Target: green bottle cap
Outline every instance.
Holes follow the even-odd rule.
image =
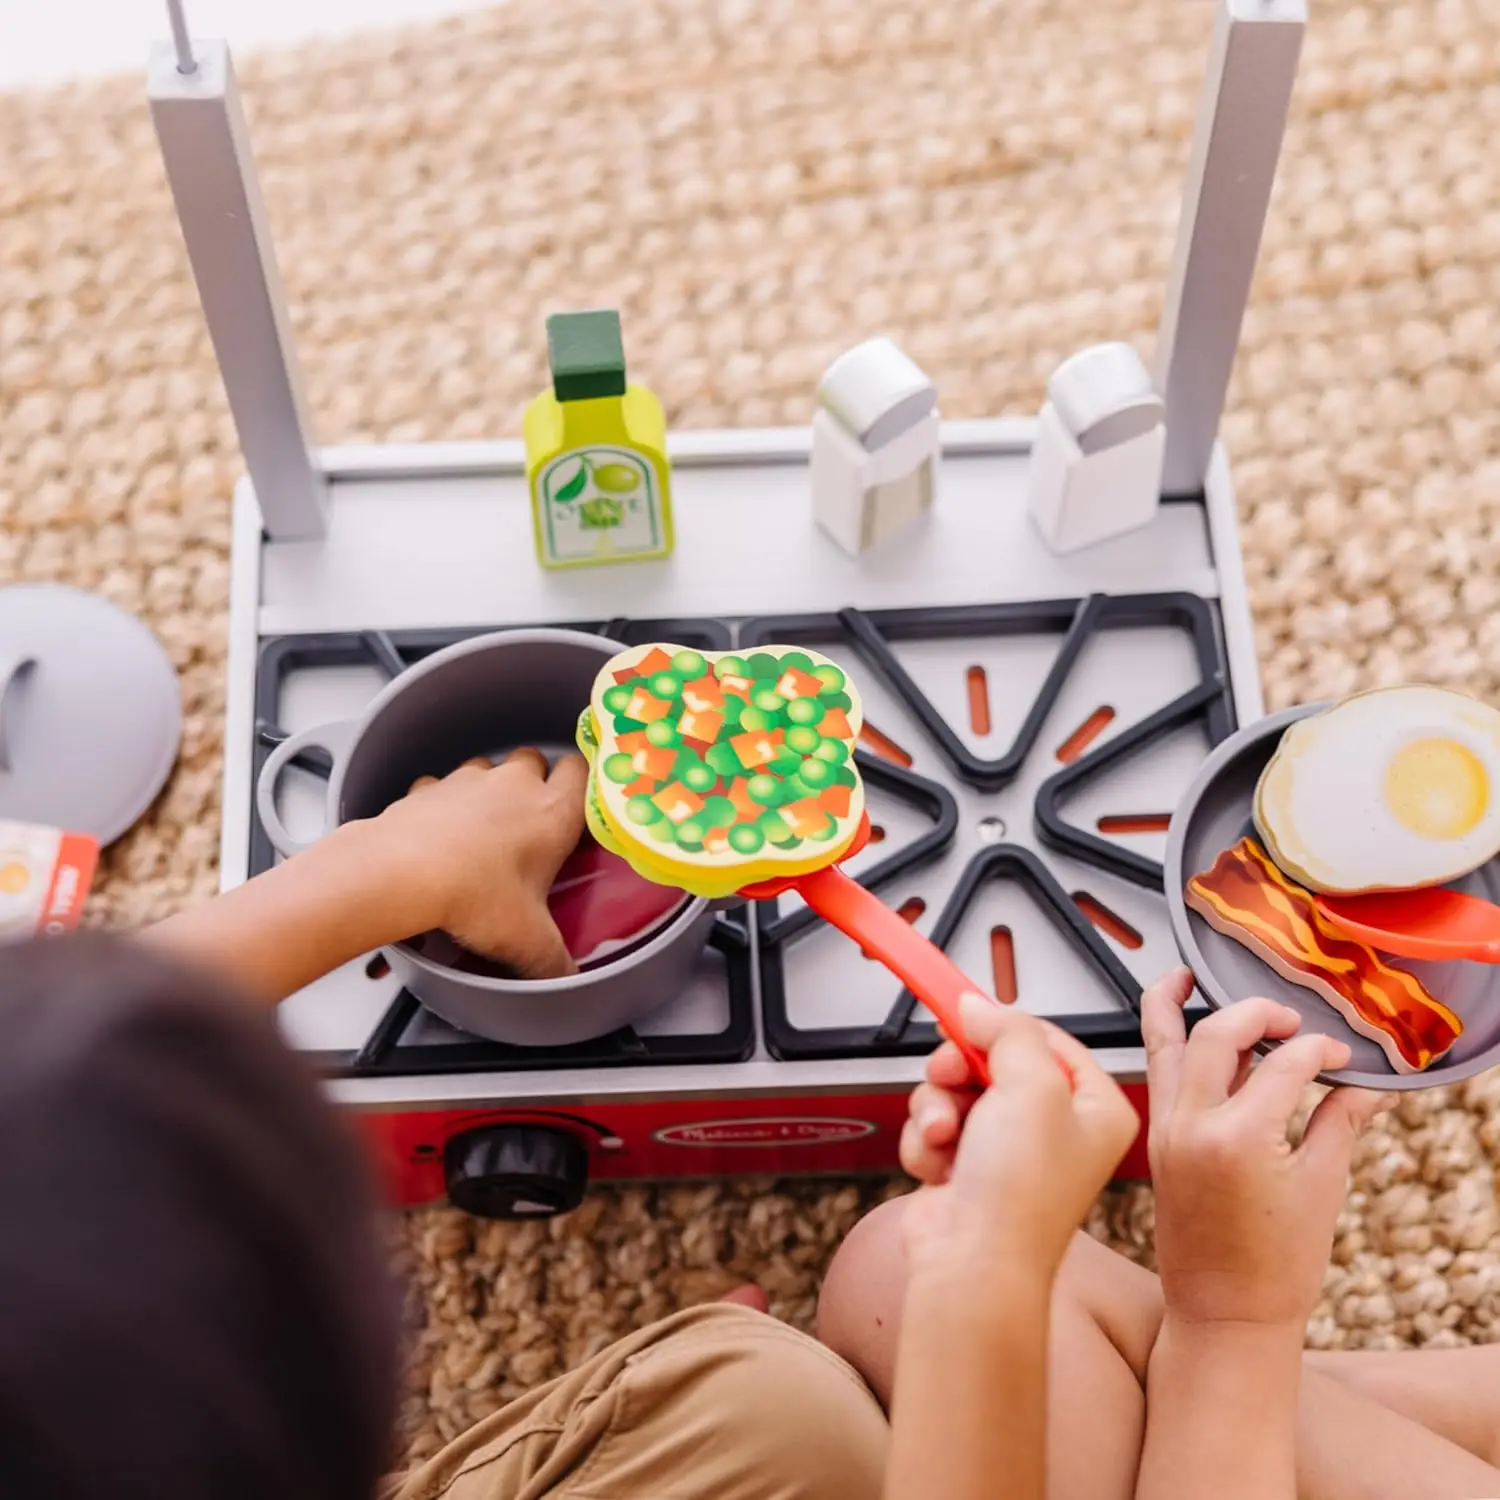
[[[614,309],[554,314],[547,321],[548,354],[554,393],[559,402],[579,401],[626,394],[626,374],[619,314]]]

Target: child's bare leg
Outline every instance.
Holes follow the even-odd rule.
[[[1066,1259],[1054,1296],[1049,1381],[1054,1397],[1049,1403],[1049,1493],[1056,1500],[1128,1500],[1134,1492],[1144,1430],[1145,1405],[1141,1379],[1159,1318],[1119,1280],[1117,1267],[1144,1276],[1144,1272],[1081,1235]],[[856,1225],[830,1268],[819,1304],[819,1337],[860,1371],[884,1406],[890,1407],[900,1309],[906,1271],[898,1200],[875,1210]],[[1118,1339],[1130,1349],[1129,1357],[1116,1345]]]
[[[1298,1489],[1301,1496],[1343,1500],[1477,1500],[1481,1497],[1500,1496],[1500,1470],[1393,1407],[1379,1403],[1309,1365],[1304,1367],[1301,1383],[1298,1426]]]
[[[1500,1463],[1500,1345],[1486,1345],[1446,1350],[1394,1351],[1337,1351],[1308,1353],[1307,1366],[1410,1418],[1492,1464]]]
[[[1158,1278],[1080,1233],[1065,1260],[1054,1294],[1049,1460],[1051,1500],[1131,1495],[1144,1425],[1144,1376],[1163,1311]],[[1489,1443],[1467,1451],[1454,1420],[1426,1425],[1422,1416],[1443,1414],[1447,1374],[1438,1382],[1436,1358],[1352,1355],[1311,1355],[1304,1375],[1299,1440],[1299,1490],[1309,1500],[1464,1500],[1500,1494],[1500,1472],[1488,1465]],[[905,1274],[900,1199],[876,1210],[856,1226],[830,1269],[819,1308],[819,1337],[860,1370],[883,1404],[889,1404]],[[1341,1378],[1362,1360],[1379,1358],[1382,1400],[1372,1399]],[[1400,1368],[1405,1359],[1414,1367],[1409,1377]]]

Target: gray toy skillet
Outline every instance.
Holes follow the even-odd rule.
[[[1349,1068],[1322,1076],[1322,1082],[1383,1090],[1414,1090],[1462,1081],[1500,1064],[1500,966],[1463,962],[1390,961],[1416,975],[1432,994],[1460,1017],[1465,1031],[1447,1056],[1422,1073],[1403,1075],[1393,1070],[1378,1044],[1354,1032],[1331,1006],[1313,992],[1290,984],[1246,948],[1213,929],[1185,904],[1184,883],[1247,833],[1252,833],[1253,790],[1287,726],[1328,706],[1315,703],[1284,711],[1242,729],[1215,748],[1180,802],[1170,824],[1164,861],[1165,891],[1173,935],[1184,962],[1193,971],[1199,992],[1216,1009],[1259,994],[1294,1007],[1303,1017],[1303,1032],[1319,1031],[1346,1041],[1353,1051]],[[1500,902],[1500,860],[1494,860],[1453,887]],[[1278,1043],[1262,1044],[1265,1052]]]

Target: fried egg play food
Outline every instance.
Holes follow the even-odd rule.
[[[1254,798],[1254,824],[1261,841],[1278,866],[1298,884],[1318,893],[1348,895],[1439,886],[1469,873],[1500,853],[1500,711],[1456,691],[1427,686],[1403,686],[1361,693],[1289,726],[1260,778]]]
[[[863,787],[851,761],[863,719],[857,694],[838,665],[816,652],[774,645],[743,653],[704,653],[666,643],[629,649],[611,660],[596,678],[589,707],[579,721],[578,742],[591,764],[587,818],[594,837],[648,878],[709,898],[728,896],[758,882],[809,874],[834,862],[856,842],[864,811]]]
[[[1394,965],[1366,945],[1341,933],[1322,913],[1312,895],[1288,879],[1253,838],[1246,837],[1219,855],[1212,868],[1194,875],[1186,885],[1185,900],[1211,927],[1245,946],[1289,982],[1319,995],[1358,1033],[1379,1044],[1395,1072],[1407,1074],[1423,1071],[1450,1051],[1464,1030],[1458,1017],[1434,997],[1414,975]]]

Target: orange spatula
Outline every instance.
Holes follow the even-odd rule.
[[[965,992],[985,993],[944,953],[840,868],[871,836],[862,785],[854,758],[863,717],[858,691],[834,661],[810,649],[768,645],[752,652],[703,652],[661,642],[622,651],[600,671],[577,737],[591,765],[587,814],[594,837],[646,878],[713,900],[734,895],[763,900],[790,891],[888,967],[926,1005],[983,1083],[991,1082],[986,1056],[963,1034],[958,1001]]]
[[[944,953],[879,898],[843,872],[835,863],[811,873],[759,882],[742,888],[740,894],[749,899],[768,899],[790,891],[800,896],[813,910],[879,960],[919,998],[966,1057],[973,1074],[986,1086],[991,1082],[986,1055],[967,1040],[959,1021],[958,1002],[964,992],[985,993]],[[864,816],[854,843],[842,858],[858,853],[869,840],[869,819]]]

